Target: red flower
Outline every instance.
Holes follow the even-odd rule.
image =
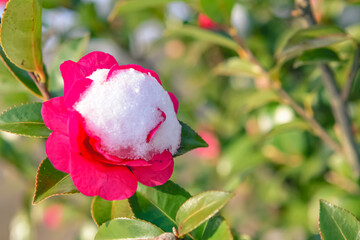
[[[202,13],[200,13],[198,17],[198,26],[202,28],[212,30],[218,28],[218,25],[214,22],[206,15]]]
[[[90,196],[97,195],[107,200],[119,200],[128,198],[134,194],[137,188],[137,182],[150,186],[155,186],[163,184],[171,177],[174,165],[172,155],[176,153],[180,143],[181,126],[176,118],[178,102],[174,95],[165,91],[162,87],[157,74],[138,65],[126,65],[118,66],[116,61],[111,55],[100,52],[93,52],[81,58],[77,63],[70,61],[65,61],[60,67],[64,82],[64,96],[51,99],[43,104],[42,115],[46,126],[53,131],[46,142],[46,152],[54,167],[69,174],[78,190],[85,195]]]

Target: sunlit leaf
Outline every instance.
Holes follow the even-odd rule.
[[[230,240],[234,239],[231,233],[230,228],[228,224],[223,217],[219,216],[213,216],[208,222],[203,233],[202,237],[198,239],[207,240],[215,240],[219,239],[226,240]]]
[[[134,215],[130,206],[129,203],[128,199],[117,201],[108,201],[101,198],[97,196],[96,195],[93,199],[91,207],[91,211],[92,217],[95,223],[100,227],[103,223],[116,218],[122,217],[126,217],[130,218]]]
[[[5,11],[1,20],[1,29],[0,34],[2,47],[8,58],[18,67],[24,70],[37,73],[44,78],[42,58],[41,37],[41,5],[39,0],[10,0],[8,3]]]
[[[143,185],[139,185],[138,189],[135,195],[130,198],[129,202],[134,213],[135,217],[151,222],[162,229],[167,232],[171,232],[172,228],[176,226],[176,222],[175,220],[176,214],[179,208],[191,195],[183,189],[174,183],[169,181],[163,185],[155,187],[148,187]]]
[[[200,1],[202,9],[207,16],[211,18],[214,22],[219,23],[229,23],[230,21],[231,11],[235,2],[234,0],[202,0]]]
[[[177,152],[174,156],[174,157],[179,156],[186,153],[187,152],[196,148],[203,147],[208,147],[208,144],[193,130],[187,125],[184,123],[180,121],[181,127],[182,125],[181,136],[181,141],[180,146]]]
[[[180,236],[181,236],[191,231],[210,218],[216,214],[234,195],[234,194],[228,192],[214,191],[208,191],[199,194],[195,196],[188,199],[179,209],[176,216],[176,222],[178,226],[178,231]]]
[[[320,204],[320,210],[319,223],[320,233],[322,240],[360,240],[360,222],[349,212],[337,206],[331,204],[321,199]]]
[[[26,104],[18,106],[12,108],[7,110],[0,114],[0,130],[20,135],[32,137],[39,137],[44,138],[48,137],[51,131],[46,127],[44,123],[41,115],[41,111],[42,103],[33,103],[29,104]]]
[[[226,60],[225,62],[221,63],[213,69],[214,73],[218,75],[233,76],[242,76],[253,77],[260,76],[262,73],[262,69],[258,66],[247,60],[242,59],[237,57],[233,57]]]
[[[39,167],[36,178],[36,183],[34,196],[33,200],[33,204],[36,204],[43,200],[44,200],[52,196],[58,195],[78,193],[79,192],[74,185],[69,175],[69,174],[60,171],[54,168],[50,161],[46,158],[47,159],[43,160]]]
[[[125,218],[119,218],[107,222],[102,225],[99,229],[95,237],[95,240],[105,240],[138,239],[151,239],[160,235],[164,232],[154,225],[148,222],[142,220]]]

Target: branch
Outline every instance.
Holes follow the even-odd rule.
[[[45,83],[40,81],[38,76],[34,73],[32,72],[28,72],[29,75],[32,79],[40,91],[42,95],[44,100],[46,101],[52,98],[47,88]]]
[[[357,144],[354,136],[352,130],[352,126],[349,113],[346,105],[344,101],[342,100],[341,93],[336,83],[335,75],[333,71],[328,64],[318,64],[322,72],[322,80],[329,97],[332,109],[336,122],[339,126],[341,130],[341,140],[344,150],[345,154],[350,162],[350,163],[354,168],[356,175],[358,175],[360,170],[360,156],[357,148]],[[299,10],[309,26],[312,26],[316,24],[316,22],[312,13],[310,4],[309,0],[297,0],[296,5]]]
[[[360,44],[357,44],[357,48],[355,53],[354,55],[352,67],[348,77],[347,82],[342,92],[342,98],[343,102],[346,102],[348,100],[350,93],[352,85],[355,79],[359,69],[360,65],[359,61],[360,55]]]

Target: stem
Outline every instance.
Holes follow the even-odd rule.
[[[347,82],[342,92],[342,101],[345,102],[348,100],[350,93],[351,87],[354,81],[359,69],[360,65],[359,61],[360,59],[360,44],[357,44],[357,48],[355,53],[354,55],[352,67],[348,77]]]
[[[40,81],[39,77],[34,73],[32,72],[28,72],[29,75],[33,80],[36,85],[40,91],[42,95],[43,99],[43,100],[47,101],[47,100],[51,99],[51,96],[47,88],[45,83]]]
[[[291,97],[284,89],[282,89],[280,85],[276,83],[271,84],[271,88],[276,91],[276,92],[284,103],[290,105],[298,115],[302,117],[309,125],[313,129],[313,133],[319,137],[324,142],[331,147],[334,151],[339,153],[343,153],[341,146],[328,135],[328,134],[318,122],[310,115],[298,104]],[[243,50],[242,53],[246,53],[245,58],[249,60],[256,65],[261,68],[263,74],[269,79],[271,78],[269,73],[267,71],[254,56],[240,37],[237,35],[235,30],[230,28],[223,28]],[[244,57],[242,56],[239,54],[240,57]],[[281,81],[277,81],[278,83]]]
[[[341,129],[341,133],[342,143],[345,154],[353,167],[357,176],[358,176],[360,169],[360,156],[357,148],[357,144],[354,136],[352,130],[352,126],[349,113],[346,104],[341,96],[341,93],[336,83],[335,75],[333,71],[328,64],[318,64],[322,72],[322,80],[329,97],[333,113],[337,123]],[[297,0],[296,3],[297,8],[300,10],[308,25],[312,26],[316,24],[316,22],[312,12],[309,0]]]

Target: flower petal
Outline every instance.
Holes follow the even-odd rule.
[[[168,181],[171,176],[173,171],[174,163],[171,153],[165,150],[162,154],[155,155],[149,162],[153,165],[150,167],[131,167],[132,172],[135,174],[139,182],[147,186],[151,187],[161,185]]]
[[[58,131],[62,133],[67,134],[68,130],[67,129],[68,111],[65,106],[64,103],[64,97],[55,97],[43,103],[42,107],[41,112],[45,125],[50,129],[54,131]]]
[[[172,92],[168,92],[168,96],[169,95],[172,102],[173,102],[175,113],[177,114],[179,106],[179,103],[176,97]]]
[[[57,169],[64,172],[69,173],[70,171],[69,167],[70,159],[70,141],[68,136],[62,133],[54,131],[50,135],[46,142],[45,149],[47,155],[50,161],[54,166]]]
[[[138,65],[134,64],[129,64],[127,65],[113,66],[109,72],[107,77],[107,81],[114,75],[119,74],[116,72],[120,70],[133,69],[137,71],[148,75],[153,77],[158,81],[160,85],[162,84],[160,78],[159,80],[159,76],[152,70],[146,69]]]
[[[92,84],[93,81],[92,80],[87,78],[83,78],[83,79],[76,81],[68,91],[66,95],[64,97],[65,106],[70,110],[73,110],[73,106],[80,98],[82,93],[86,91],[88,87]]]
[[[126,199],[130,197],[136,192],[137,186],[137,180],[134,174],[125,166],[119,166],[107,165],[87,159],[77,154],[72,154],[71,159],[71,172],[70,174],[76,188],[82,193],[87,196],[93,196],[97,195],[104,199],[109,201]]]

